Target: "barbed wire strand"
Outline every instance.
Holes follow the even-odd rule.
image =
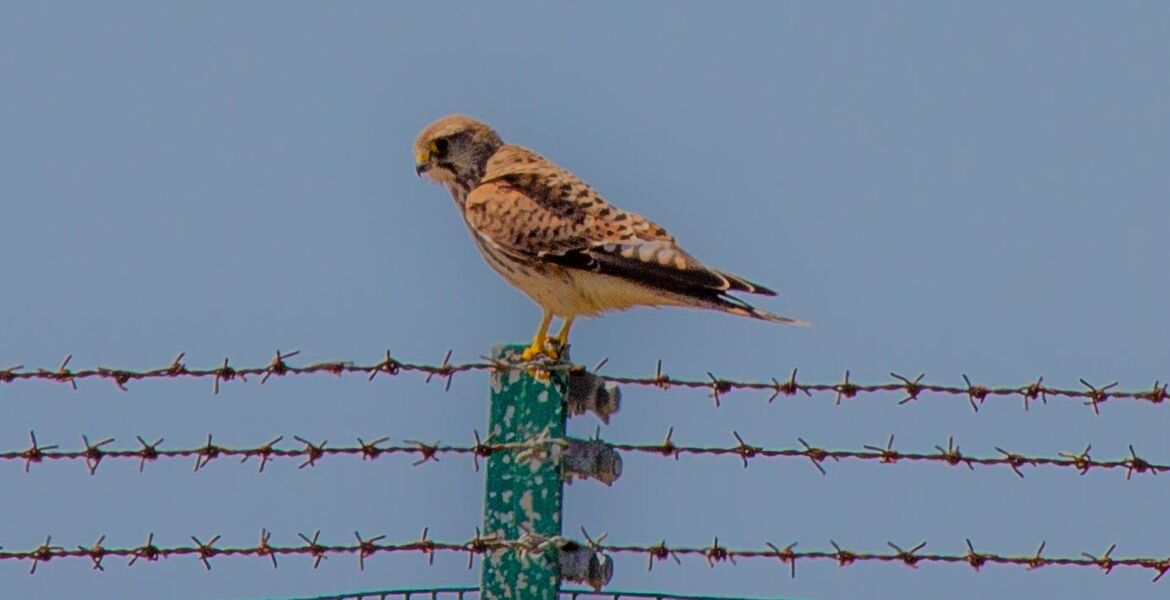
[[[478,459],[503,451],[525,451],[542,450],[561,442],[554,440],[538,440],[514,443],[491,443],[481,440],[476,431],[474,446],[450,446],[437,442],[430,444],[416,440],[403,440],[407,445],[384,446],[390,437],[382,437],[368,442],[357,437],[357,445],[328,447],[328,440],[315,443],[299,436],[293,436],[294,440],[301,444],[300,448],[276,447],[285,437],[279,436],[264,444],[248,447],[232,447],[215,444],[212,435],[208,435],[206,445],[176,449],[160,449],[163,439],[148,442],[141,435],[136,438],[140,446],[136,449],[108,449],[108,445],[114,442],[114,437],[91,442],[88,436],[82,436],[84,448],[77,450],[60,450],[58,445],[40,445],[34,432],[30,432],[31,445],[25,450],[0,452],[0,461],[24,461],[26,473],[30,470],[32,464],[47,461],[84,461],[92,476],[103,460],[138,460],[140,473],[148,462],[169,459],[195,459],[194,470],[199,471],[217,458],[240,458],[242,463],[257,457],[259,464],[258,471],[263,472],[269,462],[278,458],[304,459],[298,468],[314,467],[320,459],[329,456],[351,456],[371,461],[383,455],[402,454],[418,456],[415,466],[430,462],[438,462],[441,455],[472,455],[477,472],[479,468]]]
[[[210,434],[203,446],[172,449],[161,448],[162,438],[150,443],[141,436],[137,437],[139,448],[117,449],[107,448],[115,441],[112,437],[91,442],[88,436],[82,436],[83,449],[63,450],[57,445],[40,445],[34,432],[30,432],[30,446],[25,449],[0,452],[0,461],[23,461],[27,473],[35,463],[50,461],[83,461],[92,476],[104,460],[137,460],[140,473],[148,462],[170,459],[194,459],[194,470],[199,471],[217,458],[239,458],[242,463],[255,458],[261,473],[273,459],[302,459],[299,469],[314,467],[324,457],[359,457],[363,460],[372,460],[384,455],[402,454],[417,457],[414,466],[437,461],[444,455],[464,455],[472,457],[475,470],[479,471],[479,459],[504,451],[523,453],[537,452],[566,442],[552,439],[502,444],[480,439],[478,432],[474,432],[474,444],[461,446],[405,440],[405,445],[386,445],[390,438],[382,437],[368,442],[359,437],[355,446],[328,446],[328,441],[312,442],[300,436],[292,436],[301,447],[278,447],[284,435],[257,446],[233,447],[215,444]],[[1083,475],[1092,470],[1125,470],[1127,481],[1135,474],[1170,472],[1170,464],[1154,463],[1138,456],[1131,444],[1127,458],[1103,460],[1091,458],[1091,444],[1078,453],[1061,452],[1056,456],[1035,456],[1011,452],[997,447],[998,456],[965,455],[951,437],[945,446],[935,446],[935,452],[907,452],[894,449],[894,435],[889,437],[885,446],[864,446],[860,449],[833,450],[814,446],[799,437],[800,447],[772,448],[747,444],[738,432],[732,432],[737,444],[733,446],[690,446],[675,444],[673,426],[661,443],[651,444],[607,443],[613,450],[679,459],[682,455],[738,457],[746,469],[753,459],[807,459],[824,475],[826,461],[857,460],[882,464],[911,463],[936,463],[953,466],[1007,467],[1023,479],[1025,467],[1050,467],[1076,470]]]
[[[26,550],[0,550],[0,561],[23,561],[31,563],[30,574],[35,574],[39,565],[55,560],[88,559],[95,570],[104,570],[106,560],[112,558],[128,559],[127,566],[174,557],[194,557],[210,571],[211,559],[222,557],[257,557],[267,559],[278,568],[278,557],[299,556],[312,558],[314,568],[331,556],[357,556],[359,568],[364,570],[366,560],[376,554],[416,553],[425,555],[430,564],[438,552],[467,554],[469,570],[476,556],[497,550],[513,550],[528,558],[571,543],[564,539],[529,535],[519,540],[501,540],[479,533],[466,542],[440,542],[428,538],[428,529],[424,528],[419,539],[396,544],[384,542],[384,534],[364,539],[359,532],[354,532],[355,544],[322,544],[319,529],[311,536],[298,532],[302,544],[290,546],[273,545],[268,530],[261,530],[259,543],[253,546],[216,546],[221,536],[215,535],[204,541],[191,535],[192,546],[162,546],[155,544],[152,532],[143,545],[135,547],[104,546],[105,535],[88,547],[79,545],[72,549],[53,544],[51,536],[39,547]],[[1046,567],[1097,568],[1108,574],[1116,568],[1147,570],[1154,573],[1153,581],[1159,581],[1170,568],[1170,558],[1140,557],[1112,557],[1116,544],[1109,546],[1103,554],[1080,553],[1076,556],[1045,555],[1045,542],[1031,555],[1009,555],[977,551],[968,538],[964,553],[924,553],[926,541],[907,549],[888,541],[889,551],[857,551],[846,549],[833,540],[828,541],[833,550],[797,550],[796,542],[781,547],[768,541],[765,549],[732,549],[721,545],[717,536],[710,546],[668,546],[665,541],[652,545],[603,545],[604,534],[594,541],[585,533],[589,546],[595,551],[610,555],[636,555],[646,557],[649,570],[655,563],[670,559],[680,564],[684,558],[702,558],[712,567],[722,563],[738,564],[740,560],[775,560],[789,568],[792,577],[796,576],[796,564],[801,561],[832,561],[843,567],[858,563],[899,564],[915,569],[924,564],[965,564],[977,571],[988,565],[1023,567],[1030,570]]]
[[[818,393],[834,393],[835,404],[864,395],[884,393],[906,394],[899,404],[915,401],[924,393],[966,397],[974,411],[991,398],[1015,398],[1021,400],[1026,411],[1034,400],[1046,403],[1049,397],[1080,400],[1098,414],[1102,404],[1112,400],[1130,400],[1162,405],[1169,397],[1168,384],[1156,380],[1150,390],[1117,390],[1118,381],[1100,387],[1080,378],[1082,389],[1063,389],[1045,385],[1043,377],[1022,386],[988,386],[974,383],[964,374],[964,386],[935,384],[923,381],[924,373],[912,378],[890,372],[894,382],[859,384],[850,380],[849,370],[839,383],[798,383],[796,368],[783,380],[774,377],[766,381],[737,380],[719,377],[708,371],[706,379],[677,379],[665,374],[659,359],[653,376],[619,376],[599,374],[602,378],[613,383],[670,389],[675,387],[708,390],[718,406],[724,395],[736,390],[766,391],[769,404],[779,396],[812,395]],[[184,364],[185,353],[181,353],[165,367],[142,371],[119,368],[70,369],[71,354],[55,369],[25,369],[22,364],[0,369],[0,384],[34,380],[69,384],[76,390],[78,380],[105,379],[125,391],[127,383],[153,379],[212,379],[214,392],[218,393],[222,383],[258,376],[263,384],[271,377],[323,374],[335,375],[362,374],[372,381],[378,374],[395,375],[409,371],[423,375],[428,383],[436,377],[445,380],[445,389],[449,389],[455,375],[469,371],[583,369],[580,365],[553,365],[546,362],[508,363],[484,358],[478,362],[452,363],[450,350],[438,364],[404,362],[392,357],[388,350],[382,360],[368,364],[345,361],[322,362],[301,366],[291,366],[285,361],[299,355],[300,351],[285,353],[278,351],[266,366],[233,367],[226,357],[221,365],[213,368],[191,369]],[[607,361],[603,359],[593,371],[599,370]]]

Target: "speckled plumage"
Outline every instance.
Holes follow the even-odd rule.
[[[453,116],[438,120],[423,130],[415,144],[416,171],[446,185],[462,212],[478,248],[495,270],[549,313],[569,319],[639,306],[683,306],[711,309],[780,323],[804,324],[797,320],[765,312],[729,295],[731,291],[775,296],[775,292],[742,278],[706,266],[684,251],[664,228],[642,216],[613,206],[577,176],[528,149],[504,143],[491,128],[469,117]]]

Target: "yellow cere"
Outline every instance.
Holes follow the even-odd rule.
[[[422,165],[428,161],[428,152],[424,151],[421,151],[416,154],[416,164]]]

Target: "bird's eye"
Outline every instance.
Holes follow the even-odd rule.
[[[431,142],[430,147],[433,156],[437,159],[441,159],[445,157],[449,148],[449,141],[445,138],[439,138]]]

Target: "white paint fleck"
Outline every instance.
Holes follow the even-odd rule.
[[[498,565],[495,572],[495,579],[497,586],[503,593],[503,597],[508,598],[512,598],[514,595],[513,590],[506,579],[502,570],[498,569]],[[493,564],[498,564],[500,560],[496,559]],[[503,552],[499,550],[499,554],[503,555]]]
[[[524,511],[526,519],[527,529],[535,531],[535,523],[540,520],[541,515],[534,510],[534,498],[531,490],[526,490],[522,495],[519,504],[520,508]]]
[[[502,493],[502,501],[509,504],[514,493],[512,490],[507,490]],[[495,492],[491,493],[494,497]]]
[[[512,420],[515,414],[515,405],[509,405],[506,410],[503,419],[505,427],[512,428]]]

